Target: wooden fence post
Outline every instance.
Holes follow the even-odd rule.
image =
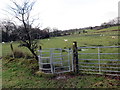
[[[39,50],[42,50],[42,48],[43,47],[39,46]]]
[[[77,42],[75,40],[73,43],[73,60],[74,72],[77,73],[78,73],[79,69],[78,64],[78,55]]]
[[[15,58],[13,46],[11,41],[10,43],[10,47],[12,52],[13,58]]]

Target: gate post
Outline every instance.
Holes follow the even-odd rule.
[[[78,73],[79,69],[78,64],[78,55],[77,42],[75,40],[73,43],[73,68],[75,69],[73,69],[75,73]]]
[[[15,58],[14,51],[12,43],[12,40],[10,43],[10,46],[12,53],[13,58]]]
[[[39,46],[39,50],[42,50],[42,48],[43,47]]]

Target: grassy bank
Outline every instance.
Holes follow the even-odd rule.
[[[42,73],[38,73],[37,70],[37,65],[36,61],[32,59],[27,60],[20,58],[22,59],[5,58],[3,58],[3,66],[4,64],[3,71],[3,88],[120,88],[119,82],[120,81],[114,78],[115,77],[109,78],[108,76],[90,75],[78,74],[80,75],[75,75],[72,73],[67,73],[59,75],[47,75]],[[61,76],[61,80],[60,78]]]

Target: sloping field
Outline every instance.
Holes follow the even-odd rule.
[[[119,82],[120,78],[118,77],[105,76],[84,74],[79,73],[81,74],[76,75],[73,73],[68,73],[56,75],[46,74],[39,72],[38,71],[38,62],[34,60],[34,59],[29,56],[31,56],[30,53],[27,48],[22,47],[18,47],[19,43],[17,41],[13,43],[13,47],[16,52],[17,50],[18,57],[14,59],[7,54],[11,54],[10,44],[8,43],[2,43],[2,54],[4,58],[2,60],[3,68],[2,66],[3,71],[2,76],[3,82],[3,88],[113,88],[118,89],[120,88],[120,84]],[[38,40],[39,45],[41,45],[43,49],[44,48],[72,48],[72,45],[73,41],[77,41],[78,45],[78,47],[83,46],[119,46],[120,44],[119,40],[118,39],[118,31],[114,31],[115,29],[115,27],[112,31],[112,29],[108,32],[103,32],[108,30],[110,29],[106,29],[97,31],[96,30],[90,31],[87,32],[89,33],[82,34],[78,34],[60,37],[53,37],[48,39]],[[108,52],[115,53],[119,51],[116,49],[108,49],[106,50],[102,49],[102,52]],[[81,51],[87,53],[92,52],[96,49],[89,49],[91,50]],[[109,58],[113,58],[113,56],[111,54],[110,56],[102,56],[107,59],[109,57]],[[81,56],[81,58],[89,58],[92,56],[88,55],[90,56]],[[67,41],[64,40],[67,39]],[[22,55],[21,56],[21,57],[18,56]],[[101,31],[103,31],[101,32],[98,31]],[[99,32],[97,33],[95,32]],[[114,35],[114,39],[113,37]]]
[[[38,45],[41,45],[43,49],[44,48],[72,48],[72,43],[73,41],[77,41],[78,42],[78,46],[101,46],[99,45],[104,46],[116,46],[120,45],[120,40],[118,38],[119,32],[115,30],[118,30],[118,27],[110,27],[112,28],[108,28],[100,30],[95,30],[89,31],[88,29],[88,33],[82,34],[76,34],[67,36],[57,37],[52,37],[48,39],[46,39],[38,40]],[[3,43],[2,46],[2,55],[4,56],[11,53],[10,46],[10,44],[8,43]],[[13,46],[14,50],[23,51],[27,53],[30,53],[27,48],[22,47],[18,47],[19,43],[19,41],[18,43],[17,41],[13,43]],[[66,39],[69,41],[64,41]],[[114,37],[114,38],[111,37],[115,36]],[[105,32],[108,31],[110,32]]]

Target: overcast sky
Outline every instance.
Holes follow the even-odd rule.
[[[91,26],[101,25],[101,23],[106,22],[112,19],[113,19],[118,16],[118,4],[119,0],[37,0],[36,4],[35,5],[33,10],[34,10],[32,14],[37,15],[39,15],[39,21],[41,25],[41,28],[49,27],[53,28],[55,27],[59,29],[59,30],[63,30],[75,28],[81,28]],[[0,18],[10,18],[12,17],[8,15],[10,14],[5,15],[5,12],[1,9],[9,9],[7,8],[10,3],[10,0],[1,0],[0,3]],[[17,0],[15,1],[19,1],[21,0]]]

